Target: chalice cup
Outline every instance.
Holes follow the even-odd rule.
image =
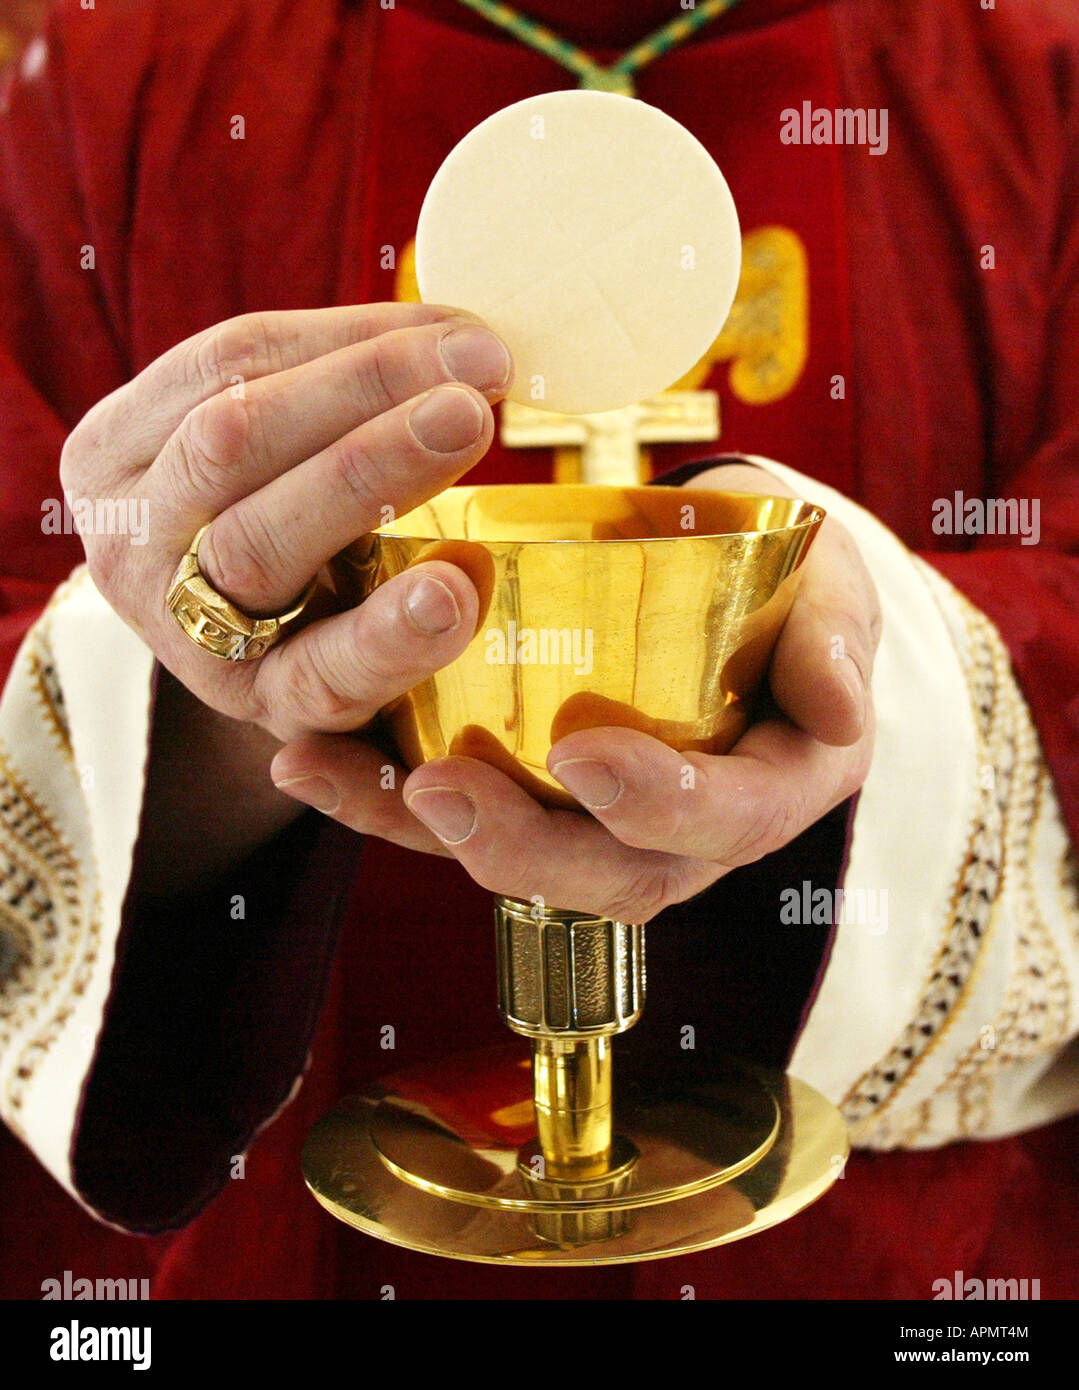
[[[314,1127],[303,1152],[304,1177],[317,1200],[340,1219],[374,1236],[415,1249],[483,1262],[597,1264],[656,1258],[735,1240],[786,1219],[821,1195],[840,1174],[848,1149],[845,1126],[834,1107],[804,1082],[746,1065],[711,1072],[706,1080],[640,1083],[621,1075],[616,1096],[613,1039],[639,1019],[645,992],[645,927],[554,904],[495,896],[499,1007],[506,1025],[531,1043],[531,1068],[512,1050],[467,1054],[454,1065],[412,1069],[344,1101]],[[407,765],[457,754],[493,763],[547,806],[580,809],[546,769],[549,748],[571,732],[604,725],[637,729],[684,753],[724,754],[741,736],[798,584],[803,560],[825,515],[818,507],[789,498],[654,486],[525,485],[453,487],[362,541],[336,577],[360,595],[419,562],[442,559],[466,569],[481,596],[478,628],[466,652],[385,711]],[[683,788],[692,797],[693,766],[685,764]]]

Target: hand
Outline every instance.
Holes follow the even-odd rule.
[[[312,729],[356,729],[387,702],[457,655],[472,637],[477,608],[475,590],[460,570],[445,564],[424,565],[384,586],[359,608],[309,623],[256,661],[223,661],[194,646],[165,608],[165,595],[178,562],[201,525],[212,522],[200,545],[200,567],[212,586],[248,614],[281,613],[335,554],[381,521],[384,506],[404,512],[453,483],[487,451],[494,431],[489,401],[498,398],[512,375],[509,354],[493,333],[454,311],[409,303],[246,315],[218,325],[176,346],[91,410],[66,442],[61,465],[63,487],[74,495],[146,500],[150,544],[133,546],[125,536],[84,535],[89,568],[100,591],[178,679],[205,704],[234,718],[258,724],[284,742]]]
[[[490,405],[508,386],[513,369],[504,344],[468,314],[419,304],[383,304],[248,315],[225,321],[179,344],[93,408],[72,433],[63,450],[60,478],[69,497],[131,502],[149,522],[145,545],[126,535],[83,534],[90,574],[106,599],[176,679],[159,685],[143,838],[142,873],[155,892],[193,886],[244,855],[300,812],[298,805],[273,789],[267,769],[278,746],[312,731],[359,729],[384,705],[459,655],[473,635],[479,599],[464,572],[444,562],[417,566],[350,610],[323,588],[301,618],[261,660],[228,662],[197,648],[166,609],[165,598],[177,565],[199,528],[210,522],[199,549],[200,568],[212,586],[248,614],[283,613],[333,555],[385,519],[383,508],[404,512],[453,483],[488,450],[494,427]]]
[[[278,784],[307,800],[303,778],[318,777],[319,807],[360,832],[375,834],[416,849],[453,854],[480,885],[507,896],[607,915],[624,921],[647,921],[667,906],[695,895],[732,869],[779,849],[859,788],[869,770],[874,732],[870,679],[882,621],[876,591],[852,538],[838,522],[828,517],[806,559],[800,588],[775,650],[769,674],[772,697],[784,716],[753,725],[725,757],[676,752],[646,735],[617,727],[575,732],[551,748],[548,769],[591,814],[545,809],[501,772],[482,762],[454,756],[397,776],[398,791],[382,787],[383,755],[351,740],[321,737],[303,740],[279,752],[271,769]],[[753,466],[726,466],[700,475],[691,486],[791,496],[785,485]],[[694,789],[683,787],[682,767],[694,767]]]

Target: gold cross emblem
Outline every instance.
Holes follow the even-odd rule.
[[[719,399],[713,391],[667,391],[647,400],[616,410],[590,415],[565,415],[505,401],[502,406],[501,441],[508,447],[557,447],[556,476],[558,481],[631,486],[644,481],[639,445],[648,443],[716,440],[719,435]]]

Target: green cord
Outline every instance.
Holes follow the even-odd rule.
[[[600,66],[585,52],[562,38],[549,29],[498,0],[459,0],[465,5],[526,45],[542,53],[577,75],[582,88],[620,92],[630,96],[635,95],[632,76],[648,63],[679,45],[712,20],[733,8],[740,0],[703,0],[641,41],[608,68]]]

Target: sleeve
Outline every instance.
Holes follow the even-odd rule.
[[[857,1145],[879,1148],[936,1146],[958,1138],[993,1138],[1040,1125],[1079,1108],[1079,926],[1074,859],[1061,801],[1075,787],[1066,767],[1058,785],[1001,632],[959,589],[860,506],[807,476],[767,460],[752,460],[828,511],[852,532],[881,595],[885,624],[872,683],[879,727],[872,768],[857,800],[843,876],[833,904],[837,929],[822,977],[791,1058],[791,1068],[841,1106]],[[1029,613],[1044,614],[1060,628],[1061,651],[1076,647],[1077,606],[1063,612],[1073,562],[1067,554],[1043,554],[1034,566],[1014,550],[985,551],[960,557],[954,569],[987,592],[1028,570],[1028,583],[1018,590]],[[1075,698],[1074,657],[1057,669],[1044,705],[1048,729],[1059,728],[1059,711]]]
[[[140,109],[136,95],[156,7],[128,4],[112,19],[126,39],[110,78],[118,114],[88,125],[86,108],[73,112],[67,73],[86,57],[65,48],[80,11],[62,6],[0,93],[0,1005],[0,1116],[64,1188],[97,1218],[127,1230],[154,1232],[186,1222],[228,1179],[228,1164],[290,1098],[304,1069],[325,989],[341,907],[357,861],[358,837],[307,816],[207,893],[169,903],[138,900],[134,892],[144,789],[151,759],[156,668],[152,653],[104,601],[82,566],[79,539],[64,525],[58,466],[64,438],[88,408],[130,376],[124,329],[124,126]]]

